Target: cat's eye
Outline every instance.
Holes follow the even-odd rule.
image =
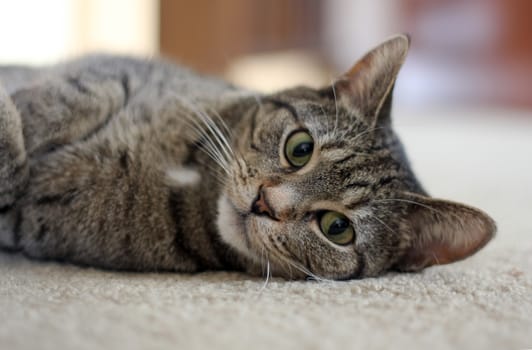
[[[314,146],[314,142],[312,137],[308,132],[303,130],[299,130],[291,134],[288,138],[285,145],[285,156],[287,160],[293,167],[300,168],[307,164],[311,157],[313,152]]]
[[[322,213],[318,216],[320,229],[327,239],[336,244],[341,245],[346,245],[352,242],[354,238],[354,230],[348,218],[341,214],[337,212],[331,211],[327,211]]]

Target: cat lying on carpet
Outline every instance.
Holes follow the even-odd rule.
[[[274,275],[295,278],[351,279],[373,276],[388,270],[415,271],[434,264],[443,264],[466,258],[483,247],[496,232],[495,223],[483,212],[464,205],[429,197],[415,177],[391,124],[390,113],[394,82],[409,48],[409,37],[400,34],[376,47],[331,85],[317,90],[301,86],[269,95],[258,95],[166,62],[107,56],[92,56],[61,65],[39,69],[0,67],[0,228],[0,245],[5,249],[19,251],[32,258],[53,259],[110,269],[190,272],[225,269],[260,274],[266,264]]]

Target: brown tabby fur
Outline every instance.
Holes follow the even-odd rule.
[[[305,277],[343,279],[373,276],[390,269],[413,271],[435,264],[447,263],[465,258],[483,247],[495,233],[495,224],[485,213],[465,205],[429,198],[412,173],[399,140],[392,129],[390,114],[393,85],[409,47],[409,38],[401,34],[375,48],[332,85],[319,90],[298,87],[270,95],[257,95],[165,62],[106,56],[87,57],[70,63],[41,69],[0,67],[0,79],[5,91],[0,91],[0,246],[34,258],[53,259],[111,269],[194,272],[209,269],[235,269],[258,275],[266,264],[274,274],[292,278]],[[327,240],[318,227],[316,212],[330,209],[348,216],[356,233],[352,244],[339,246]],[[282,154],[287,136],[296,129],[306,129],[316,142],[310,163],[299,169],[292,168]],[[268,215],[251,210],[259,191],[263,193]]]

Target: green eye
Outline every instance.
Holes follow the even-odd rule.
[[[354,230],[349,220],[343,215],[339,213],[331,211],[327,211],[322,214],[319,218],[319,222],[320,228],[324,235],[331,241],[336,244],[342,245],[346,245],[352,242],[354,238]]]
[[[286,143],[285,148],[285,156],[289,163],[294,167],[300,168],[307,164],[310,159],[312,155],[314,146],[314,142],[310,134],[306,131],[296,131],[289,136]]]

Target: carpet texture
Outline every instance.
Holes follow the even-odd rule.
[[[386,349],[392,348],[447,349],[456,348],[479,349],[520,349],[532,347],[532,121],[528,112],[478,111],[442,111],[410,114],[400,110],[396,123],[417,171],[423,182],[433,195],[461,201],[480,207],[492,215],[499,224],[498,236],[485,249],[471,259],[451,265],[433,267],[417,274],[388,274],[378,278],[345,282],[290,282],[275,278],[265,285],[264,280],[233,273],[204,273],[195,275],[118,273],[59,264],[30,261],[18,255],[0,253],[0,349],[200,349],[216,348],[239,349],[332,349],[355,348]]]

